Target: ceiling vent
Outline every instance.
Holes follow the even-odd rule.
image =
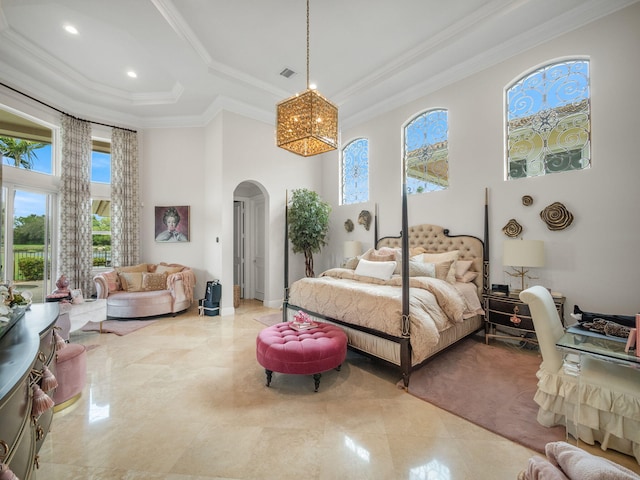
[[[280,73],[280,75],[286,78],[289,78],[296,74],[296,72],[288,68],[284,68]]]

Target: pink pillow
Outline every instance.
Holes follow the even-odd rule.
[[[462,283],[469,283],[476,279],[478,275],[478,272],[467,271],[460,277],[456,276],[456,281]]]
[[[395,254],[393,251],[384,253],[383,249],[379,250],[375,250],[373,247],[364,253],[361,258],[369,261],[380,262],[395,261]]]
[[[103,274],[103,276],[107,281],[108,288],[109,292],[112,292],[120,290],[120,284],[118,274],[116,271],[111,271]]]
[[[457,260],[455,266],[455,273],[456,277],[462,277],[470,268],[473,262],[472,260]]]

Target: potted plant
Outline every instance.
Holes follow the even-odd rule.
[[[328,232],[329,224],[329,215],[331,211],[331,206],[322,200],[317,193],[306,189],[297,189],[292,192],[292,196],[288,210],[288,235],[293,247],[293,253],[303,252],[305,256],[305,273],[307,277],[314,277],[313,262],[313,253],[319,253],[322,246],[327,244],[325,240]]]

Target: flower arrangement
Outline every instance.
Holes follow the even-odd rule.
[[[305,312],[301,310],[299,310],[294,316],[294,321],[299,324],[308,324],[312,322],[311,317]]]
[[[290,326],[293,330],[302,331],[311,329],[319,327],[320,324],[312,319],[306,312],[299,310],[294,316],[292,321],[290,322]]]
[[[8,323],[11,319],[12,313],[16,312],[18,306],[30,306],[31,301],[22,294],[13,290],[13,287],[9,285],[0,285],[0,322]]]

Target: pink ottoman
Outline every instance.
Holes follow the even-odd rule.
[[[55,375],[58,382],[58,386],[54,392],[53,399],[55,403],[54,412],[60,411],[76,402],[80,397],[86,382],[86,346],[79,344],[70,343],[56,353],[56,366]]]
[[[315,391],[318,391],[321,373],[336,368],[338,371],[346,356],[347,342],[347,337],[343,330],[334,325],[320,322],[318,328],[302,331],[297,331],[291,328],[289,322],[283,322],[264,329],[260,332],[257,338],[257,362],[265,368],[267,379],[266,386],[270,385],[273,372],[292,374],[313,375],[315,383]]]

